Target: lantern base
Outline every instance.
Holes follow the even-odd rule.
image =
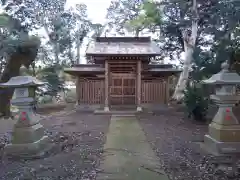
[[[110,111],[108,106],[104,107],[104,112],[109,112]]]
[[[214,154],[229,154],[240,153],[240,142],[224,142],[218,141],[210,136],[211,135],[205,135],[204,138],[204,147],[207,148],[208,151]]]
[[[5,146],[4,151],[5,155],[12,157],[28,159],[41,157],[45,155],[46,151],[50,150],[51,146],[50,140],[48,136],[43,136],[41,139],[35,142],[26,144],[9,144]]]
[[[39,123],[36,124],[32,126],[26,127],[19,127],[15,126],[13,130],[12,137],[12,144],[26,144],[35,142],[42,138],[44,135],[44,130],[43,126]]]
[[[208,134],[214,139],[221,142],[240,142],[240,125],[223,125],[212,122],[209,126],[209,130]]]
[[[138,106],[137,108],[137,112],[142,112],[143,111],[142,107]]]

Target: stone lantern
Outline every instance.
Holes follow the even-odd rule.
[[[43,83],[39,81],[35,78],[30,76],[18,76],[16,77],[12,77],[8,82],[0,84],[0,87],[7,88],[15,88],[14,95],[14,99],[11,100],[11,104],[15,106],[19,109],[19,117],[13,129],[12,135],[12,139],[11,144],[6,145],[4,150],[6,155],[21,157],[37,157],[43,155],[45,151],[49,148],[49,138],[46,136],[44,136],[44,129],[40,122],[40,117],[36,115],[33,109],[36,102],[35,97],[35,91],[37,87],[43,85]]]
[[[209,149],[211,153],[223,154],[236,153],[240,152],[240,126],[239,122],[233,113],[232,108],[238,101],[239,103],[240,97],[236,93],[236,85],[240,83],[240,77],[237,73],[233,72],[229,72],[229,65],[226,63],[222,63],[222,70],[218,73],[214,75],[209,79],[203,81],[203,83],[213,85],[215,86],[215,94],[210,96],[210,97],[219,107],[218,111],[209,126],[209,130],[207,135],[205,135],[204,140],[204,146]]]

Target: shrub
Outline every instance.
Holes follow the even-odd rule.
[[[184,104],[185,104],[188,115],[189,118],[193,117],[194,120],[201,121],[206,121],[206,118],[208,106],[208,98],[206,98],[204,93],[202,85],[198,83],[192,83],[191,86],[188,82],[186,89],[184,93]]]
[[[174,89],[175,91],[174,87],[170,87],[172,88],[169,88],[169,96],[172,97],[174,93]]]

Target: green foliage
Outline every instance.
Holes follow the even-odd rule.
[[[134,32],[135,36],[139,36],[139,34],[145,27],[143,26],[147,20],[148,19],[141,15],[142,8],[144,4],[145,0],[116,0],[118,1],[113,0],[107,10],[107,14],[106,18],[107,18],[109,22],[108,24],[111,29],[115,28],[118,33],[123,34],[125,33],[124,30],[128,30],[132,32]]]
[[[163,16],[162,18],[163,13],[159,7],[160,6],[156,6],[156,4],[151,1],[146,1],[146,3],[145,1],[143,5],[143,9],[145,12],[145,18],[148,22],[149,26],[151,24],[161,25],[163,22],[163,18],[162,20]]]
[[[148,18],[152,20],[152,25],[148,28],[153,32],[160,31],[161,37],[156,39],[158,40],[163,56],[167,56],[171,58],[175,57],[179,57],[180,53],[184,50],[183,30],[191,30],[192,19],[194,18],[194,14],[192,12],[192,1],[180,0],[163,0],[159,1],[148,1],[144,7],[145,13]],[[220,44],[220,42],[234,32],[239,25],[240,19],[240,5],[239,1],[211,0],[200,0],[202,1],[197,1],[198,5],[198,35],[196,45],[203,47],[211,47]],[[229,54],[227,48],[224,50],[219,50],[224,56],[220,55],[219,57],[225,58],[229,59]],[[224,44],[231,44],[235,38],[232,38],[230,43],[225,42]],[[217,53],[216,49],[212,50],[215,54]]]
[[[54,65],[44,68],[40,71],[39,78],[41,81],[46,82],[46,87],[45,85],[46,91],[42,94],[47,95],[56,96],[58,92],[64,90],[64,81],[59,75],[61,68],[59,66]]]
[[[125,24],[125,26],[128,30],[133,31],[137,31],[135,30],[141,31],[145,29],[150,29],[148,28],[154,29],[151,27],[156,25],[156,24],[160,25],[162,22],[162,20],[161,11],[158,10],[154,4],[148,1],[145,2],[144,1],[140,9],[139,7],[139,9],[140,11],[138,16],[128,20]]]
[[[65,92],[66,90],[64,87],[64,83],[65,77],[63,76],[62,78],[63,67],[58,65],[50,65],[52,66],[47,66],[43,68],[39,68],[41,67],[35,69],[29,68],[29,69],[22,67],[20,70],[21,75],[27,75],[34,76],[38,79],[46,83],[45,84],[45,85],[37,89],[37,98],[39,102],[48,102],[50,96],[52,100],[52,98],[55,97],[57,98],[60,92]]]
[[[5,0],[4,2],[2,1],[3,8],[7,14],[12,14],[14,18],[18,19],[22,26],[29,31],[33,30],[37,30],[41,28],[45,30],[48,37],[44,37],[47,42],[41,46],[46,49],[47,53],[41,53],[42,58],[45,63],[47,59],[49,64],[55,63],[62,64],[68,64],[73,65],[79,58],[79,54],[77,54],[82,44],[83,40],[87,35],[90,29],[91,24],[87,16],[87,6],[84,4],[76,4],[75,6],[68,9],[65,8],[66,0],[39,0],[17,1]]]
[[[195,119],[193,120],[201,121],[205,121],[208,107],[208,100],[205,96],[204,93],[203,88],[200,84],[196,83],[193,83],[191,86],[188,82],[186,89],[186,90],[184,93],[184,101],[188,115],[189,117],[193,117]]]
[[[28,36],[28,33],[24,27],[18,19],[14,18],[11,16],[4,13],[3,13],[1,14],[0,15],[0,36],[1,40],[0,47],[0,57],[3,57],[5,53],[6,54],[10,55],[11,54],[22,48],[22,50],[26,48],[37,47],[40,45],[40,41],[38,37],[34,37]]]
[[[19,43],[15,41],[16,37],[21,36],[18,32],[32,32],[36,34],[40,28],[45,30],[44,40],[41,45],[37,60],[42,63],[47,64],[67,64],[70,66],[79,61],[80,57],[80,51],[84,38],[88,35],[90,31],[95,30],[95,26],[88,20],[87,7],[84,3],[79,3],[66,9],[66,0],[34,0],[22,1],[2,0],[1,3],[4,14],[0,18],[0,27],[2,31],[2,26],[7,25],[10,32],[1,31],[2,35],[1,40],[1,44],[8,43],[8,37],[11,41],[10,44]],[[9,21],[13,23],[7,23],[10,14],[16,21]],[[10,50],[10,48],[4,48],[2,51],[0,48],[0,55],[5,53],[6,50]],[[0,45],[2,47],[7,47],[4,45]]]
[[[6,14],[1,14],[0,17],[0,27],[4,27],[2,28],[9,26],[9,21],[10,23],[9,18],[10,17]]]
[[[95,38],[101,36],[102,32],[103,34],[104,26],[101,24],[97,23],[95,24],[91,24],[91,28],[95,31],[94,32],[92,36],[92,38]]]
[[[199,83],[200,83],[201,80],[208,78],[212,75],[218,73],[221,69],[221,64],[223,61],[220,59],[218,59],[214,52],[210,50],[211,51],[205,51],[200,48],[201,47],[196,47],[194,50],[192,64],[192,70],[190,74],[191,78],[191,82],[192,81]]]

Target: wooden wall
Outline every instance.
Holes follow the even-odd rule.
[[[78,79],[77,88],[78,100],[80,104],[104,104],[104,79],[90,79],[84,78],[86,79]]]
[[[80,79],[79,77],[77,84],[77,97],[80,104],[104,104],[105,95],[104,94],[104,80],[103,78],[93,79],[88,78]],[[144,104],[156,104],[167,103],[169,98],[169,90],[168,81],[165,79],[144,79],[142,80],[141,91],[141,102]]]
[[[141,102],[144,104],[162,104],[167,103],[169,97],[168,92],[168,88],[167,81],[166,81],[163,79],[156,79],[152,80],[142,80],[142,85],[141,89],[142,93],[141,98]]]

